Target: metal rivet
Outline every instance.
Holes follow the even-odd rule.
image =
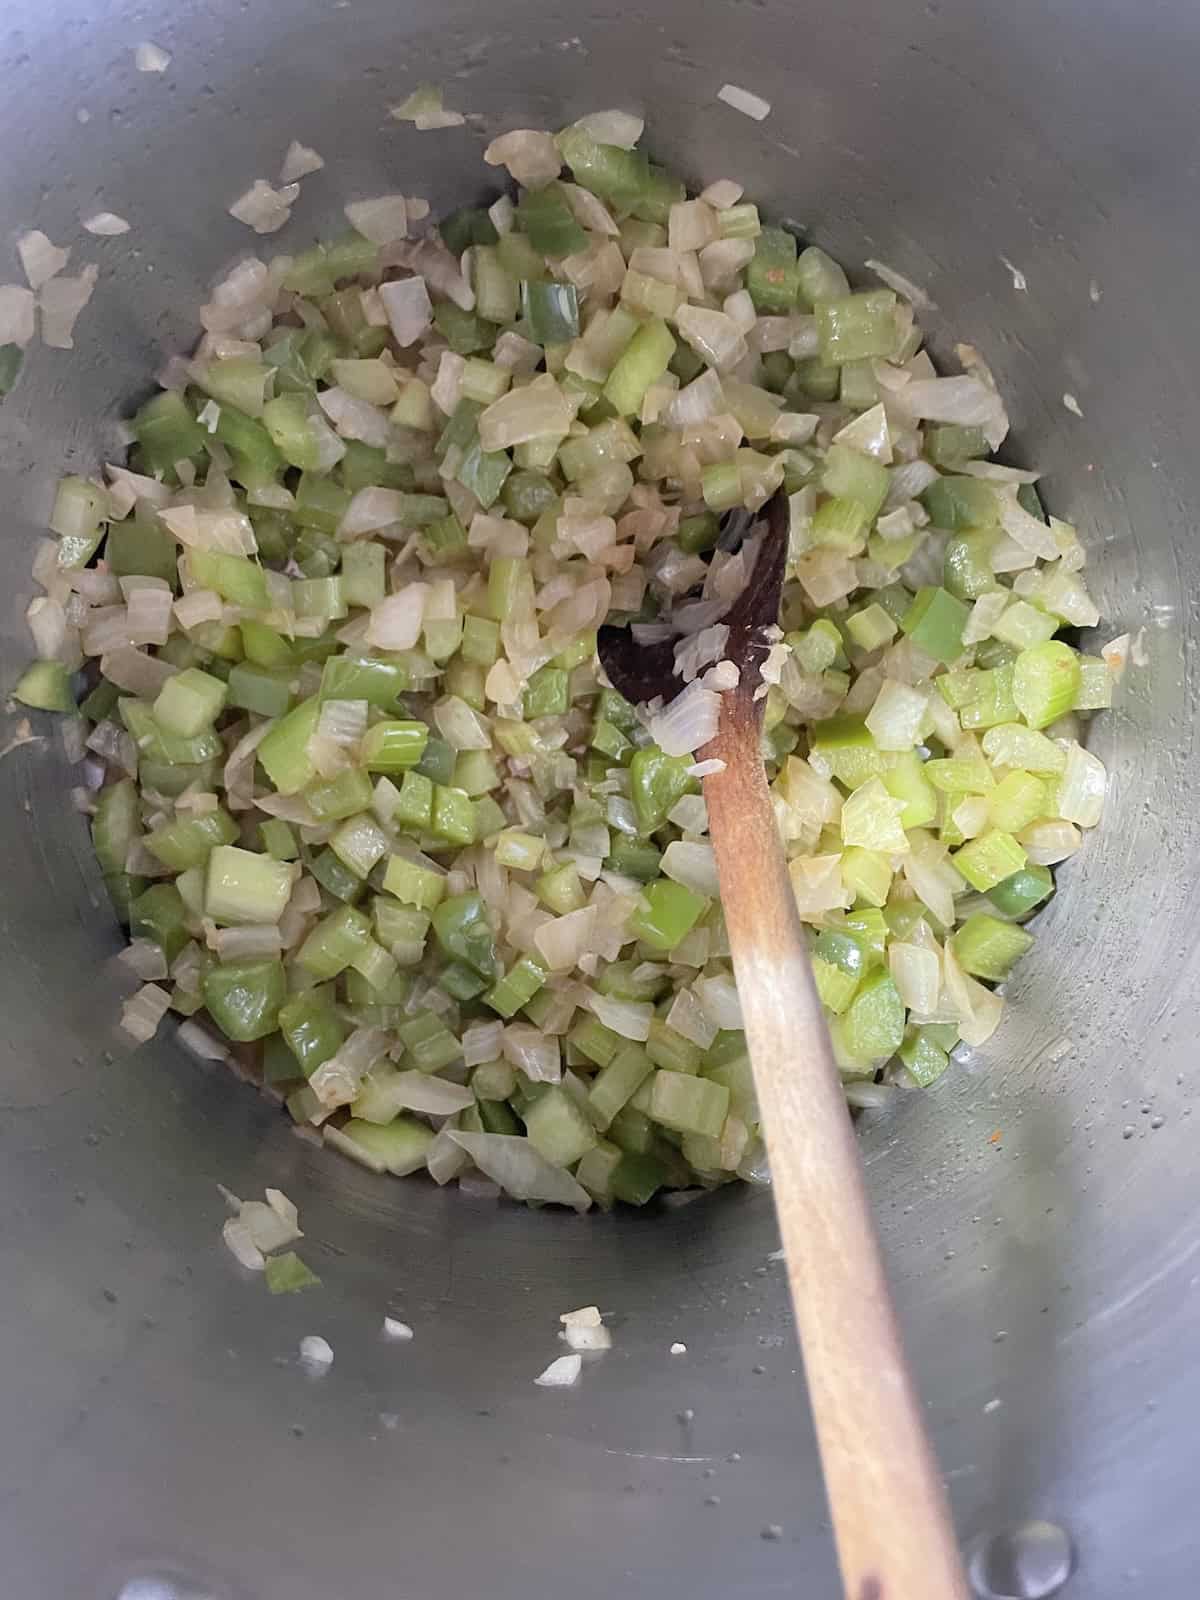
[[[1070,1576],[1074,1563],[1074,1551],[1069,1535],[1060,1527],[1047,1521],[1031,1520],[988,1535],[981,1535],[968,1547],[968,1575],[979,1600],[1046,1600],[1060,1590]]]

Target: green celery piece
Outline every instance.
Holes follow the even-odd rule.
[[[262,424],[233,405],[221,403],[215,431],[215,438],[228,449],[233,459],[230,476],[248,491],[274,483],[286,464],[267,430]]]
[[[495,324],[486,321],[475,312],[464,310],[449,301],[442,301],[434,310],[434,324],[453,352],[464,356],[491,349],[495,341],[498,330]]]
[[[460,846],[465,846],[474,843],[476,835],[475,805],[463,791],[443,784],[435,784],[430,825],[432,832],[449,843]]]
[[[324,664],[319,695],[319,700],[332,699],[366,700],[369,705],[385,711],[394,709],[404,686],[404,671],[396,662],[378,658],[343,655],[331,655]]]
[[[361,743],[361,760],[368,771],[394,772],[415,767],[422,757],[428,737],[428,727],[417,721],[383,720],[369,728]]]
[[[501,496],[506,516],[531,527],[544,513],[555,509],[559,503],[560,496],[552,481],[543,473],[525,469],[513,472],[506,481]]]
[[[597,1203],[607,1208],[613,1201],[612,1181],[613,1175],[622,1158],[622,1153],[617,1146],[604,1139],[600,1139],[595,1146],[584,1155],[575,1171],[575,1178]]]
[[[1047,812],[1046,784],[1040,779],[1023,770],[1014,770],[1005,775],[987,797],[989,821],[993,826],[1010,833],[1017,833]]]
[[[650,1081],[650,1118],[677,1133],[719,1136],[729,1109],[730,1092],[727,1087],[714,1081],[689,1074],[659,1070]]]
[[[596,1134],[589,1119],[570,1096],[558,1085],[549,1085],[524,1114],[527,1137],[536,1150],[555,1166],[566,1168],[575,1164],[596,1142]]]
[[[269,605],[265,575],[262,568],[254,561],[221,552],[190,547],[187,553],[187,560],[192,578],[197,586],[213,589],[225,600],[249,610],[265,611]]]
[[[189,409],[183,395],[177,391],[170,390],[154,396],[141,408],[132,420],[131,426],[139,447],[141,467],[147,474],[170,474],[172,482],[177,481],[174,474],[175,462],[182,460],[198,461],[204,454],[208,437]]]
[[[486,209],[475,207],[464,207],[443,219],[439,224],[439,231],[446,246],[457,257],[471,246],[495,246],[499,237]]]
[[[640,882],[648,884],[659,877],[661,870],[661,853],[650,844],[620,836],[615,838],[605,864],[608,869]]]
[[[645,190],[650,176],[648,159],[639,152],[597,143],[583,129],[571,126],[558,135],[556,141],[564,160],[571,169],[576,182],[619,210],[629,211]]]
[[[345,903],[353,904],[361,899],[365,888],[362,878],[343,862],[332,849],[326,848],[313,857],[309,863],[309,872],[327,892]]]
[[[900,814],[899,821],[905,830],[926,826],[934,820],[937,814],[937,796],[923,770],[924,764],[915,751],[891,753],[881,778],[890,796],[905,802],[905,808]]]
[[[798,289],[801,303],[812,308],[821,302],[841,300],[849,294],[849,284],[844,271],[826,252],[815,246],[810,246],[800,253],[797,264]]]
[[[135,511],[134,515],[110,525],[104,544],[104,558],[111,573],[117,577],[138,576],[157,577],[178,589],[177,548],[173,535],[160,523],[143,520]]]
[[[314,696],[302,702],[278,721],[258,746],[257,759],[276,791],[282,795],[294,794],[308,785],[315,775],[315,768],[308,752],[308,742],[315,732],[320,713],[320,699]]]
[[[1020,917],[1027,915],[1053,893],[1054,881],[1049,868],[1037,864],[1025,866],[986,891],[988,898],[1005,917]]]
[[[637,909],[630,918],[629,927],[637,938],[659,950],[671,951],[692,929],[709,908],[710,902],[703,896],[669,879],[662,878],[644,887]]]
[[[526,719],[533,720],[540,717],[566,715],[570,707],[569,690],[569,674],[558,668],[546,666],[534,673],[523,691],[523,713]]]
[[[826,1010],[835,1015],[840,1015],[851,1002],[859,986],[858,978],[814,954],[812,960],[813,973],[819,998]]]
[[[573,285],[547,281],[525,281],[520,286],[522,315],[528,325],[529,337],[536,343],[544,346],[569,342],[579,337],[580,327],[577,291]]]
[[[1028,727],[1040,729],[1056,721],[1073,708],[1081,677],[1078,653],[1061,641],[1051,639],[1022,651],[1013,666],[1013,699]]]
[[[440,1071],[461,1055],[461,1045],[433,1012],[426,1011],[400,1024],[396,1030],[417,1069],[429,1075]]]
[[[545,982],[547,971],[529,956],[522,956],[492,987],[483,997],[487,1004],[505,1018],[510,1018],[532,999]]]
[[[616,1051],[593,1079],[588,1096],[590,1106],[598,1127],[607,1129],[616,1115],[637,1091],[654,1069],[654,1064],[646,1051],[636,1044],[630,1043]]]
[[[266,1286],[272,1295],[297,1292],[309,1287],[320,1287],[321,1281],[294,1251],[289,1250],[268,1258],[264,1270]]]
[[[972,913],[952,936],[950,942],[955,955],[963,969],[977,978],[998,982],[1007,978],[1016,962],[1034,942],[1033,936],[1014,923],[1006,922],[982,912]]]
[[[944,476],[937,479],[919,496],[935,527],[953,533],[969,529],[994,529],[998,523],[999,507],[995,491],[986,481],[971,477]]]
[[[107,875],[124,872],[129,847],[142,835],[138,790],[132,779],[125,778],[100,790],[96,798],[91,830],[93,847],[102,872]]]
[[[755,253],[746,270],[746,285],[757,311],[763,315],[786,315],[795,308],[799,286],[796,239],[781,228],[764,227],[755,241]]]
[[[329,998],[317,988],[294,996],[280,1008],[278,1017],[279,1029],[303,1077],[310,1078],[318,1067],[337,1053],[346,1037],[346,1030]]]
[[[970,610],[963,602],[941,587],[925,587],[920,589],[901,622],[902,629],[920,649],[940,662],[949,663],[963,653],[962,635]]]
[[[849,555],[860,554],[866,541],[871,519],[861,500],[847,497],[837,497],[823,501],[812,518],[812,537],[814,544],[826,546]]]
[[[601,1068],[607,1067],[624,1045],[622,1038],[589,1014],[582,1013],[567,1035],[568,1042],[573,1045],[592,1063]]]
[[[403,463],[389,461],[385,450],[379,447],[369,446],[359,440],[342,440],[346,452],[335,468],[342,486],[353,493],[364,487],[376,486],[411,491],[414,486],[413,468]]]
[[[475,892],[444,898],[433,912],[432,926],[439,943],[447,955],[463,962],[486,978],[494,978],[497,968],[495,936],[481,896]]]
[[[347,768],[331,779],[314,782],[305,791],[304,798],[313,814],[321,821],[338,821],[370,808],[374,788],[365,772],[357,768]]]
[[[666,755],[654,744],[636,751],[630,764],[630,790],[640,831],[644,836],[653,833],[665,822],[669,812],[683,795],[694,790],[695,780],[688,776],[687,769],[693,762],[691,756],[671,757]]]
[[[604,394],[619,414],[629,416],[639,412],[646,390],[666,371],[675,348],[675,339],[664,321],[654,318],[643,324],[634,335],[612,369],[604,386]]]
[[[192,738],[211,728],[224,707],[228,692],[227,686],[222,680],[195,668],[190,668],[176,674],[167,680],[155,701],[153,709],[155,720],[169,735]]]
[[[400,1116],[387,1125],[378,1125],[352,1118],[339,1129],[326,1128],[325,1137],[336,1147],[376,1172],[387,1172],[395,1176],[405,1176],[423,1167],[434,1135],[429,1127],[411,1118]]]
[[[434,786],[430,779],[418,770],[410,769],[404,774],[395,808],[393,820],[402,826],[421,831],[427,831],[431,825],[433,804]]]
[[[624,1151],[612,1172],[611,1189],[614,1197],[634,1206],[644,1206],[665,1183],[668,1173],[661,1161],[651,1154]]]
[[[396,854],[389,858],[383,881],[384,890],[398,899],[419,909],[431,911],[439,904],[445,893],[445,878],[440,874]]]
[[[829,763],[836,779],[850,789],[857,788],[874,776],[882,777],[888,768],[889,757],[879,750],[863,718],[849,715],[840,715],[822,720],[814,725],[811,747]]]
[[[204,865],[213,847],[227,846],[239,836],[239,828],[226,811],[218,810],[169,823],[144,837],[144,842],[147,849],[170,870],[177,871]]]
[[[319,981],[335,978],[354,962],[371,941],[371,923],[365,915],[352,906],[344,905],[330,913],[312,929],[294,958],[299,966]]]
[[[819,301],[815,307],[821,361],[837,366],[846,361],[892,356],[897,346],[896,294],[889,290],[872,290],[838,299]]]
[[[310,411],[311,401],[307,393],[283,393],[263,406],[262,421],[275,447],[289,465],[307,471],[317,471],[322,467],[323,447],[310,423]]]
[[[989,448],[982,429],[976,426],[953,424],[928,425],[925,430],[925,453],[933,464],[945,470],[952,470],[970,460],[988,456]]]
[[[295,491],[294,521],[302,527],[308,527],[331,536],[335,534],[352,498],[351,492],[328,478],[302,472]]]
[[[1027,859],[1025,850],[1011,834],[1000,830],[992,829],[966,842],[952,857],[953,864],[971,887],[982,893],[989,891],[1023,868]]]
[[[264,1037],[276,1029],[280,1009],[287,996],[287,981],[282,962],[276,958],[222,964],[212,967],[205,975],[202,986],[204,1003],[214,1022],[228,1038],[236,1042],[250,1042]]]
[[[669,1070],[694,1073],[698,1071],[702,1055],[700,1047],[677,1033],[659,1016],[651,1020],[648,1037],[645,1046],[645,1053],[655,1066]]]
[[[415,769],[416,773],[429,779],[434,783],[451,784],[456,760],[456,752],[443,739],[431,734],[426,743],[424,752]]]
[[[0,345],[0,400],[6,397],[13,389],[21,371],[25,354],[19,345],[11,343]]]
[[[251,711],[258,715],[275,718],[284,715],[290,707],[292,698],[291,685],[295,677],[291,669],[266,669],[247,662],[240,662],[231,669],[228,684],[228,704],[232,707]]]
[[[272,669],[292,666],[295,660],[291,645],[277,632],[264,624],[250,619],[243,619],[239,626],[245,659],[253,664]]]
[[[219,844],[210,851],[207,860],[205,891],[205,911],[207,916],[222,925],[257,924],[275,924],[281,917],[291,893],[294,876],[291,866],[265,855],[227,844]]]
[[[12,691],[13,698],[31,709],[64,713],[74,711],[77,706],[71,688],[71,674],[63,663],[52,660],[39,660],[31,664],[20,677]]]
[[[129,921],[131,938],[144,938],[152,940],[158,944],[169,967],[173,963],[188,942],[189,937],[185,925],[187,912],[179,892],[174,884],[156,882],[131,901]]]
[[[476,439],[466,452],[456,474],[457,481],[472,493],[485,509],[491,507],[499,496],[512,469],[512,461],[506,451],[485,452]]]
[[[887,1059],[899,1049],[904,1037],[905,1009],[895,984],[888,972],[878,971],[867,976],[847,1010],[838,1020],[839,1036],[848,1054],[856,1061],[865,1065]]]
[[[859,501],[870,522],[877,516],[887,495],[889,480],[886,467],[872,457],[849,446],[832,443],[827,451],[821,478],[821,486],[828,495]]]
[[[299,859],[299,849],[290,825],[281,819],[275,818],[268,818],[258,825],[263,849],[277,860],[290,861]]]
[[[522,194],[517,211],[518,225],[536,251],[543,257],[560,258],[583,251],[588,242],[586,233],[575,220],[558,184],[550,184],[538,190],[527,190]]]
[[[929,1029],[923,1028],[915,1031],[901,1046],[897,1054],[919,1087],[928,1087],[946,1072],[949,1062],[948,1053],[931,1037]]]

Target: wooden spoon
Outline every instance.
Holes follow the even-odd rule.
[[[760,748],[763,700],[753,698],[769,643],[766,630],[777,624],[788,542],[788,502],[779,494],[767,506],[767,524],[748,585],[724,619],[730,630],[725,655],[740,667],[739,687],[722,695],[719,730],[697,759],[720,758],[725,769],[703,779],[727,929],[772,1174],[773,1189],[846,1596],[851,1600],[966,1600],[968,1591],[943,1485],[925,1428],[886,1280],[853,1131],[817,992],[770,800]],[[683,685],[673,674],[673,643],[640,646],[625,629],[601,628],[598,652],[611,683],[630,700],[671,699]]]

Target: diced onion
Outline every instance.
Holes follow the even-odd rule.
[[[259,178],[229,208],[229,214],[261,235],[277,232],[290,219],[291,208],[299,194],[299,185],[294,183],[286,184],[277,189],[266,180]]]
[[[347,219],[354,230],[370,241],[382,246],[406,237],[408,229],[408,203],[402,194],[390,194],[347,204],[344,209]]]
[[[17,250],[28,284],[32,290],[37,291],[47,282],[65,268],[71,252],[70,247],[56,247],[44,232],[34,229],[20,236],[17,241]]]
[[[554,139],[544,131],[522,129],[509,132],[493,140],[484,150],[484,160],[490,165],[507,167],[513,180],[525,187],[540,188],[558,176],[562,165],[561,157]]]
[[[146,1042],[154,1036],[170,1005],[170,994],[156,984],[147,983],[123,1004],[120,1023],[122,1030],[140,1043]]]
[[[575,1384],[580,1377],[582,1366],[582,1357],[577,1353],[560,1357],[550,1363],[534,1381],[538,1386],[554,1388],[569,1387]]]
[[[718,92],[717,98],[734,109],[756,121],[764,120],[769,114],[771,109],[770,102],[751,92],[732,84],[726,83]]]
[[[49,347],[60,349],[74,349],[73,332],[77,318],[91,299],[98,276],[98,267],[89,264],[75,277],[58,276],[45,283],[38,295],[38,303],[41,314],[42,341]]]

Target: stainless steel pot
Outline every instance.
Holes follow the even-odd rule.
[[[1045,467],[1048,502],[1084,530],[1110,632],[1144,630],[1146,656],[1094,738],[1114,777],[1110,820],[1063,876],[999,1037],[933,1091],[862,1119],[863,1142],[907,1334],[965,1540],[1038,1516],[1068,1529],[1079,1558],[1066,1592],[1080,1600],[1195,1593],[1197,1188],[1195,1184],[1197,783],[1195,739],[1197,417],[1195,7],[1176,0],[956,7],[920,0],[589,7],[534,0],[287,1],[9,0],[0,30],[0,211],[13,281],[12,239],[35,224],[102,268],[72,356],[39,349],[0,419],[4,690],[22,665],[30,556],[63,463],[89,469],[114,449],[112,427],[168,351],[186,346],[209,279],[252,240],[224,208],[298,136],[328,159],[273,248],[295,248],[337,223],[344,199],[403,187],[449,205],[484,193],[479,130],[548,125],[614,102],[647,112],[656,151],[694,181],[729,175],[850,263],[875,255],[929,287],[936,349],[969,338],[996,367],[1016,420],[1012,457]],[[767,1196],[732,1192],[659,1216],[578,1219],[474,1203],[420,1184],[380,1183],[299,1141],[254,1093],[163,1041],[130,1057],[115,1045],[112,957],[118,943],[52,728],[0,761],[2,998],[0,1515],[6,1597],[145,1600],[446,1600],[463,1595],[833,1595],[836,1580]],[[240,1277],[220,1243],[218,1180],[246,1195],[276,1183],[299,1201],[322,1291],[276,1301]],[[617,1346],[569,1393],[534,1389],[563,1310],[595,1299],[610,1312]],[[420,80],[440,80],[476,126],[427,136],[388,122],[385,109]],[[125,239],[89,240],[76,222],[103,203],[134,223]],[[729,79],[773,102],[761,125],[714,102]],[[295,1359],[304,1333],[328,1337],[337,1359],[317,1381]],[[165,75],[138,75],[131,47],[149,38],[173,53]],[[410,1346],[385,1346],[377,1330],[390,1306],[416,1329]],[[1032,1577],[1005,1579],[993,1559],[991,1593],[1041,1593]]]

